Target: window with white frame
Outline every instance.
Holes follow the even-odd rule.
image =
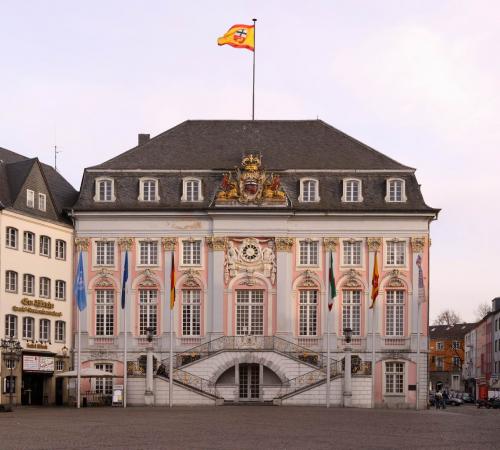
[[[17,293],[18,285],[18,273],[14,271],[6,271],[5,286],[5,288],[6,292]]]
[[[362,195],[361,180],[355,179],[345,179],[343,183],[343,188],[344,186],[342,201],[347,202],[360,202],[363,200]]]
[[[404,336],[404,296],[405,294],[403,290],[388,290],[386,293],[386,336]]]
[[[17,338],[17,315],[7,314],[5,317],[5,337],[8,337]]]
[[[236,335],[264,335],[264,290],[236,290]]]
[[[59,320],[55,321],[55,341],[57,342],[64,343],[66,339],[66,325],[65,321],[64,321]]]
[[[140,187],[139,200],[147,202],[153,202],[159,200],[158,189],[158,180],[154,179],[140,179]]]
[[[387,251],[386,262],[387,265],[396,266],[404,266],[406,261],[406,241],[388,241],[386,247]]]
[[[344,240],[343,243],[343,265],[354,265],[358,266],[361,265],[361,241]]]
[[[113,377],[97,377],[95,380],[95,391],[97,394],[112,395],[113,393]],[[95,363],[95,369],[103,371],[109,373],[113,374],[113,364],[107,363]]]
[[[30,274],[24,274],[23,277],[23,294],[26,295],[35,295],[35,279],[34,275]]]
[[[318,300],[318,290],[299,290],[299,336],[317,336],[317,322]]]
[[[6,230],[6,247],[9,248],[13,249],[17,249],[18,243],[18,230],[15,228],[11,227],[7,227]]]
[[[40,341],[45,342],[50,341],[50,320],[46,319],[40,319],[39,338]]]
[[[96,336],[114,336],[114,331],[115,297],[115,291],[108,289],[96,289]]]
[[[455,349],[459,349],[461,348],[460,341],[454,340],[452,343],[452,348]]]
[[[201,186],[201,180],[194,178],[184,178],[183,181],[183,193],[181,201],[190,202],[197,202],[203,200]]]
[[[147,290],[139,290],[139,301],[140,305],[139,312],[139,334],[146,337],[148,328],[152,328],[153,335],[157,334],[157,306],[158,290],[149,289]]]
[[[66,242],[63,240],[57,239],[55,242],[55,255],[56,259],[65,260],[66,258]]]
[[[23,235],[23,249],[25,252],[34,253],[35,249],[35,237],[34,233],[27,231],[25,231]]]
[[[315,202],[319,201],[319,187],[318,189],[319,184],[317,180],[313,179],[302,179],[300,182],[300,189],[299,202]]]
[[[139,245],[140,249],[140,256],[139,261],[140,265],[158,265],[158,241],[140,241]]]
[[[385,392],[388,394],[404,394],[404,363],[400,362],[385,362]]]
[[[304,266],[317,266],[319,263],[319,242],[311,240],[300,240],[299,243],[299,265]]]
[[[38,209],[41,211],[46,211],[46,195],[42,193],[39,193],[38,196]]]
[[[198,289],[187,289],[182,291],[182,326],[184,336],[199,336],[201,332],[201,291]]]
[[[23,336],[22,334],[23,339],[32,340],[33,340],[35,335],[34,333],[35,319],[32,317],[23,317]]]
[[[100,202],[110,202],[115,201],[114,186],[114,180],[110,178],[97,178],[95,182],[95,193],[94,200]]]
[[[46,298],[50,298],[51,282],[50,278],[44,277],[40,277],[39,282],[39,293],[40,297]]]
[[[55,283],[55,299],[58,300],[65,300],[66,296],[66,282],[63,280],[56,280]]]
[[[406,202],[405,185],[405,181],[402,179],[387,179],[386,190],[387,190],[385,200],[388,202]]]
[[[436,344],[436,350],[440,351],[444,350],[444,342],[440,341],[439,340]]]
[[[183,240],[182,243],[183,254],[182,263],[184,265],[201,265],[201,240]]]
[[[342,306],[342,329],[351,328],[353,336],[360,336],[361,322],[361,290],[344,290],[342,298],[343,299]]]
[[[51,243],[51,238],[47,236],[42,235],[40,236],[39,247],[39,252],[41,256],[43,256],[50,257]]]
[[[59,359],[55,361],[55,370],[59,372],[62,372],[64,369],[64,360]]]
[[[96,265],[100,265],[113,266],[115,262],[115,245],[114,241],[96,241]]]
[[[33,190],[27,189],[26,194],[26,203],[27,207],[34,208],[35,206],[35,193]]]

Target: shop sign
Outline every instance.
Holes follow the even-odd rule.
[[[54,372],[54,357],[47,356],[31,355],[23,355],[23,371],[50,372]]]
[[[54,311],[54,303],[45,300],[37,299],[30,299],[25,297],[20,302],[22,306],[13,306],[12,310],[16,312],[32,313],[53,316],[58,317],[62,316],[62,312]]]

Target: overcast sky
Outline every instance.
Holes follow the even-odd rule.
[[[427,204],[444,209],[432,227],[431,270],[431,318],[447,306],[459,312],[465,321],[474,321],[476,305],[500,295],[499,179],[500,159],[500,1],[349,0],[341,1],[173,1],[13,1],[0,0],[0,146],[52,164],[54,143],[62,150],[58,164],[60,170],[78,189],[84,167],[98,164],[136,145],[138,132],[157,134],[187,119],[248,119],[251,113],[251,51],[216,46],[216,39],[235,23],[251,23],[252,16],[258,18],[256,34],[257,46],[256,119],[312,119],[318,117],[406,165],[415,167]]]

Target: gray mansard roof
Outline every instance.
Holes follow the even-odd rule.
[[[269,172],[278,173],[289,200],[289,206],[275,208],[298,211],[363,212],[413,212],[433,214],[439,212],[425,204],[412,168],[399,163],[320,120],[290,121],[197,120],[187,121],[101,164],[85,170],[79,199],[75,206],[75,211],[188,210],[224,209],[219,206],[215,207],[213,201],[221,181],[222,173],[239,166],[243,155],[251,153],[262,155],[262,168]],[[181,203],[182,187],[182,178],[190,175],[201,179],[204,201],[200,203]],[[100,176],[108,176],[114,178],[116,201],[111,203],[98,203],[93,200],[95,192],[95,179]],[[158,178],[160,200],[157,204],[138,201],[139,178],[146,176]],[[354,176],[362,180],[363,203],[341,203],[343,178]],[[389,203],[385,201],[386,181],[390,176],[405,179],[407,201],[403,203]],[[298,202],[299,190],[299,180],[304,177],[318,178],[320,203],[302,203]]]

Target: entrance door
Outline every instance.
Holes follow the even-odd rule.
[[[259,364],[240,364],[239,369],[239,394],[240,400],[247,401],[255,400],[259,400],[260,395],[259,370]]]
[[[44,393],[44,375],[42,374],[23,372],[23,380],[22,405],[43,405]]]
[[[56,386],[55,397],[56,405],[60,405],[59,406],[63,405],[63,378],[56,378]]]

